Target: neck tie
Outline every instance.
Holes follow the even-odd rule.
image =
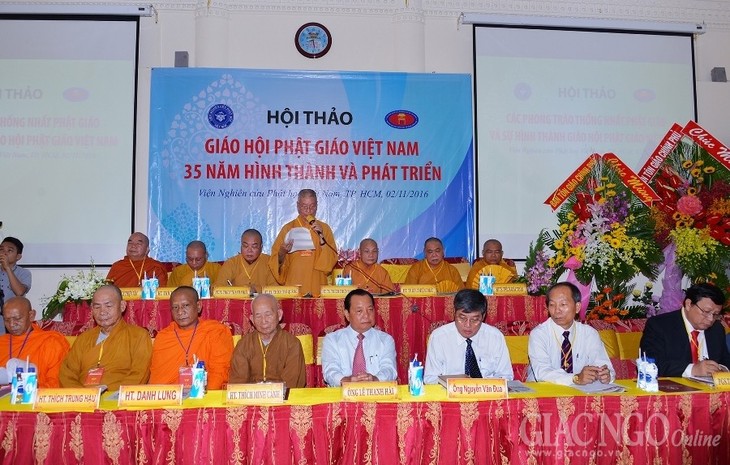
[[[691,348],[692,362],[693,364],[699,362],[699,340],[698,342],[699,331],[693,330],[691,333],[691,339],[690,343]]]
[[[564,339],[562,343],[561,350],[561,365],[562,369],[569,373],[573,373],[573,364],[572,347],[571,343],[569,339],[570,331],[564,331],[563,334]]]
[[[355,352],[354,356],[353,363],[352,375],[358,375],[363,374],[367,372],[365,359],[363,347],[364,334],[358,334],[358,343]]]
[[[482,378],[482,377],[475,355],[471,344],[472,340],[468,338],[466,340],[467,345],[465,353],[465,374],[473,378]]]

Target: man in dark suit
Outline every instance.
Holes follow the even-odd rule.
[[[670,377],[709,376],[718,371],[727,371],[730,364],[730,354],[726,345],[724,328],[719,321],[725,298],[721,290],[712,284],[701,283],[692,286],[686,290],[683,306],[680,310],[648,318],[639,347],[649,357],[655,359],[659,370],[658,375]]]

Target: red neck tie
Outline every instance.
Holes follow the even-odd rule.
[[[692,361],[693,364],[699,362],[699,340],[698,342],[699,331],[694,329],[691,333],[691,339],[690,343],[691,347]]]
[[[363,347],[364,334],[358,334],[358,343],[354,354],[352,374],[353,376],[363,374],[367,372],[365,359]]]

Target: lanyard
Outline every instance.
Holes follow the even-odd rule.
[[[193,340],[197,330],[198,322],[196,321],[194,329],[192,335],[188,344],[187,348],[185,348],[177,331],[174,327],[173,329],[178,341],[181,347],[185,352],[185,366],[190,366],[189,361],[189,352],[191,348]]]
[[[267,361],[266,356],[269,348],[273,339],[269,341],[267,345],[265,347],[264,345],[260,334],[258,334],[258,337],[259,343],[263,358],[263,381],[265,382],[267,378],[266,379],[267,369]]]
[[[20,358],[20,356],[28,340],[30,334],[33,330],[31,327],[30,329],[26,334],[22,344],[18,353],[17,358]],[[13,340],[14,336],[10,335],[9,352],[9,358],[13,358]]]
[[[103,353],[104,345],[106,340],[105,338],[103,342],[102,340],[100,347],[100,350],[97,362],[97,369],[100,365],[100,363]]]
[[[142,276],[144,271],[144,266],[146,259],[146,255],[143,259],[139,272],[138,273],[131,258],[129,258],[129,261],[130,265],[137,276],[138,278],[138,283],[141,285]]]

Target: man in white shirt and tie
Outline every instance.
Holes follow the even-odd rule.
[[[367,290],[355,289],[346,296],[344,303],[345,310],[344,314],[349,325],[326,336],[323,343],[322,364],[324,381],[330,386],[339,386],[344,382],[379,381],[388,381],[397,379],[395,343],[389,334],[374,328],[375,320],[374,298]]]
[[[579,289],[571,283],[562,282],[554,285],[548,290],[546,301],[550,318],[531,331],[528,344],[528,354],[530,362],[527,381],[545,381],[565,385],[575,384],[584,385],[599,381],[605,384],[615,380],[615,372],[598,333],[594,328],[576,321],[576,316],[580,310],[581,294]]]
[[[433,331],[428,343],[424,375],[424,384],[436,384],[440,375],[454,375],[465,374],[473,378],[504,378],[512,381],[514,375],[504,336],[499,330],[483,322],[486,314],[486,298],[478,291],[471,289],[464,289],[456,293],[454,300],[455,317],[454,322],[442,326]]]

